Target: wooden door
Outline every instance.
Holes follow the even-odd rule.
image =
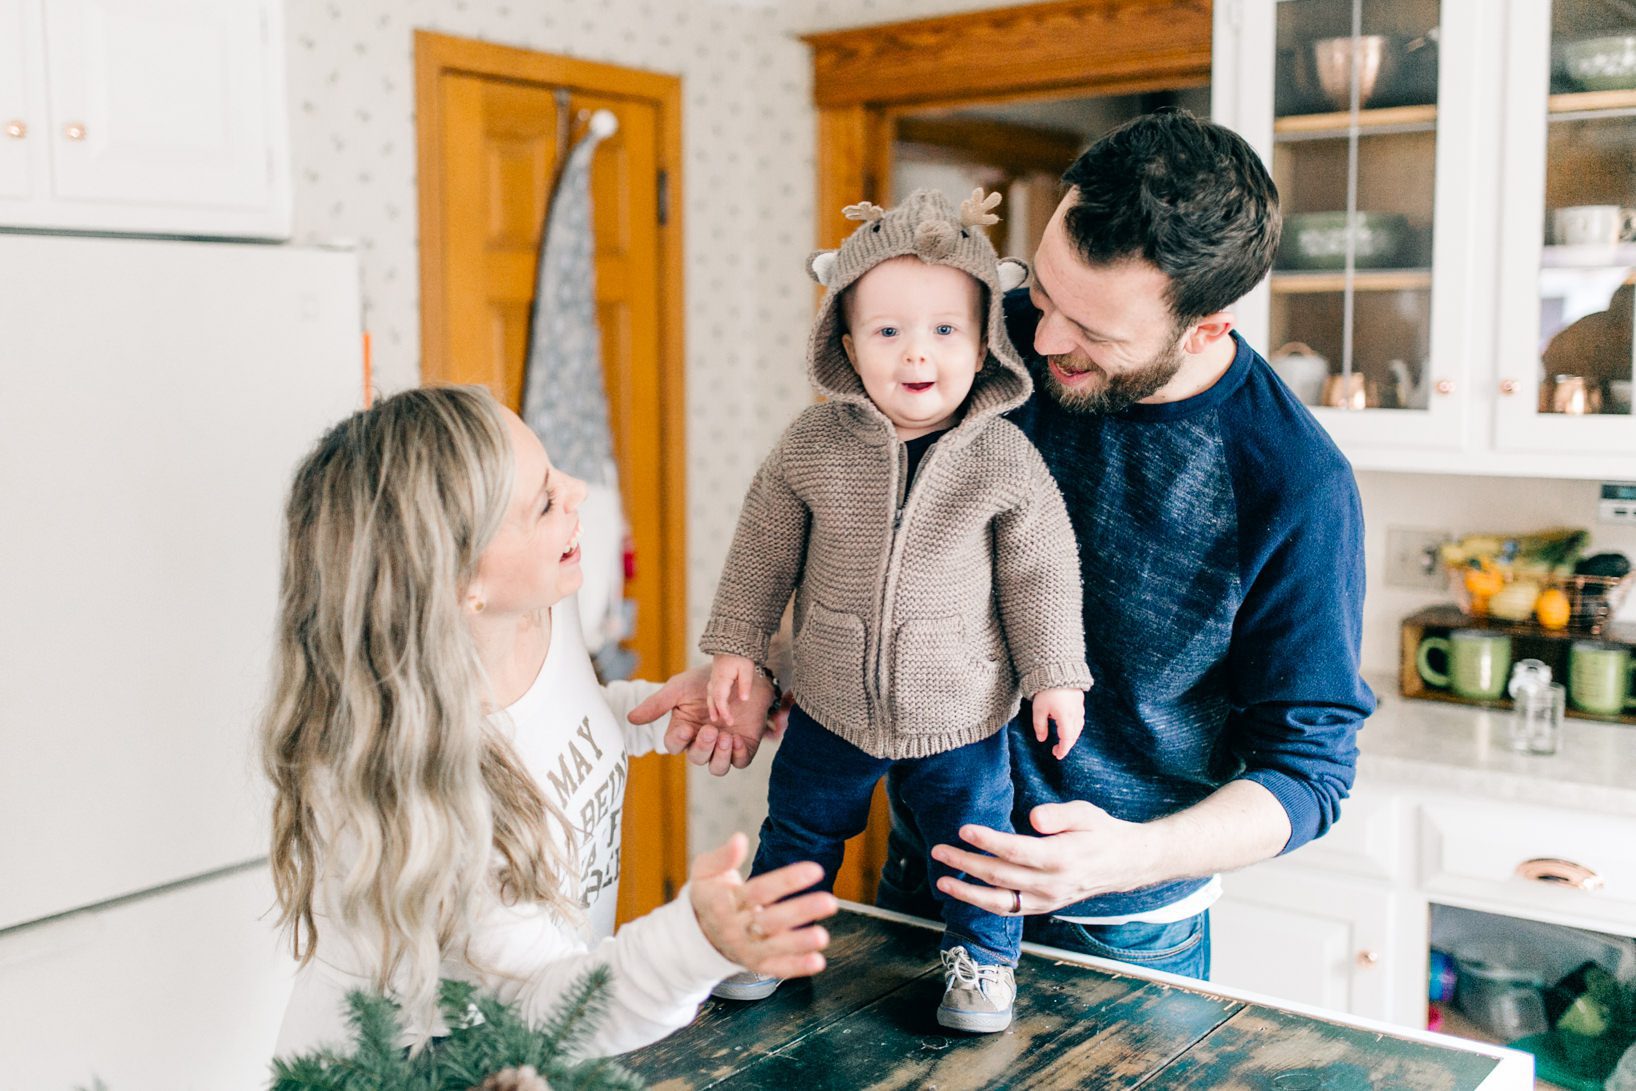
[[[539,245],[550,193],[561,159],[582,135],[591,110],[608,109],[619,119],[618,131],[598,145],[591,166],[596,292],[601,325],[604,371],[623,497],[634,543],[635,568],[626,590],[637,606],[636,632],[627,644],[637,654],[640,677],[662,679],[686,666],[679,222],[660,203],[678,199],[679,81],[668,77],[422,33],[417,34],[421,201],[423,381],[483,383],[514,410],[520,403]],[[627,790],[620,910],[624,920],[668,900],[686,878],[685,766],[681,758],[654,756],[633,761]]]
[[[1212,0],[1048,0],[1038,3],[819,33],[803,37],[813,52],[813,97],[817,112],[817,242],[820,247],[836,247],[856,225],[843,217],[842,208],[859,200],[887,204],[897,117],[907,111],[1005,101],[1105,95],[1200,86],[1210,82]],[[884,790],[876,790],[868,830],[850,841],[834,888],[841,897],[872,903],[885,852],[889,822]]]

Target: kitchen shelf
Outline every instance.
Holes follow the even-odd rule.
[[[1422,638],[1430,632],[1445,634],[1458,629],[1476,629],[1507,634],[1513,641],[1513,663],[1524,658],[1541,659],[1552,667],[1553,677],[1567,682],[1569,647],[1574,641],[1587,640],[1636,648],[1636,623],[1609,621],[1598,635],[1578,629],[1548,630],[1530,621],[1512,622],[1487,616],[1475,616],[1466,614],[1455,604],[1428,607],[1401,622],[1399,691],[1403,697],[1509,711],[1513,702],[1507,697],[1490,701],[1458,696],[1449,691],[1431,687],[1418,673],[1416,658]],[[1570,700],[1564,713],[1569,717],[1607,723],[1636,724],[1636,711],[1613,716],[1598,715],[1578,709]]]
[[[1355,116],[1348,111],[1315,114],[1293,115],[1274,118],[1274,139],[1281,142],[1341,138],[1348,136],[1355,127],[1361,135],[1382,135],[1435,131],[1438,107],[1434,104],[1360,110]]]
[[[1602,116],[1614,117],[1636,115],[1636,90],[1616,90],[1564,93],[1551,95],[1548,99],[1548,116],[1551,121],[1584,120]]]
[[[1355,270],[1350,283],[1354,291],[1369,292],[1422,291],[1431,289],[1432,275],[1430,268],[1410,268],[1406,269]],[[1270,278],[1271,292],[1280,295],[1330,293],[1343,292],[1347,286],[1347,278],[1343,271],[1289,271],[1273,273]]]

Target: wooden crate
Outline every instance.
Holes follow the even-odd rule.
[[[1417,650],[1425,635],[1446,635],[1456,629],[1477,629],[1505,633],[1512,637],[1512,663],[1525,658],[1539,659],[1550,667],[1555,681],[1567,683],[1570,646],[1580,639],[1628,646],[1636,656],[1636,624],[1610,623],[1599,636],[1571,630],[1548,630],[1534,623],[1511,622],[1467,615],[1452,603],[1425,609],[1405,619],[1401,629],[1400,691],[1405,697],[1508,710],[1512,704],[1509,698],[1487,701],[1466,698],[1445,690],[1433,689],[1421,678],[1416,667]],[[1575,709],[1570,694],[1566,712],[1569,716],[1607,722],[1636,724],[1636,711],[1613,717],[1600,716]]]

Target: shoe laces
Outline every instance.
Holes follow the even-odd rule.
[[[1007,967],[977,963],[962,945],[941,953],[948,987],[977,988],[980,992],[985,982],[1003,982],[1004,974]]]

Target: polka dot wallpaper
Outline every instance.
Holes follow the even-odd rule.
[[[412,385],[418,380],[418,270],[412,34],[416,28],[679,75],[683,80],[686,260],[689,595],[690,637],[701,631],[748,480],[782,428],[809,399],[802,361],[813,297],[802,264],[814,241],[815,121],[811,105],[810,56],[798,33],[997,6],[992,0],[598,0],[287,0],[286,17],[297,241],[352,239],[361,255],[366,324],[373,334],[377,383],[384,392]],[[752,769],[719,781],[693,770],[689,827],[695,849],[717,844],[734,828],[754,832],[764,811],[767,750]]]

